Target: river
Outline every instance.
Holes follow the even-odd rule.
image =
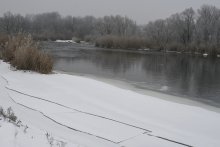
[[[136,51],[131,51],[111,49],[103,49],[97,48],[92,45],[86,44],[63,43],[53,42],[42,42],[42,47],[54,57],[54,70],[63,71],[69,73],[87,74],[99,77],[113,79],[123,81],[139,89],[144,89],[162,92],[168,94],[175,95],[194,100],[217,107],[220,107],[220,59],[206,58],[199,56],[186,54],[170,53],[166,54],[162,53],[150,53],[144,50]]]

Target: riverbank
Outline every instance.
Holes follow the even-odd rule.
[[[63,45],[69,46],[74,45],[75,47],[72,46],[71,49],[75,49],[90,50],[102,51],[117,52],[133,53],[142,54],[150,54],[154,53],[159,54],[165,54],[163,55],[170,54],[180,54],[192,56],[206,57],[215,58],[220,58],[220,54],[216,54],[216,56],[211,56],[207,53],[197,52],[189,52],[171,51],[169,50],[165,51],[158,49],[143,48],[133,49],[132,48],[130,49],[110,48],[108,48],[98,47],[94,45],[96,44],[87,42],[77,43],[73,42],[70,40],[58,40],[56,41],[41,41],[41,43],[44,47],[44,44],[51,43],[57,43],[58,48],[60,47],[60,44]],[[45,48],[47,49],[45,50],[57,50],[53,47],[49,48]],[[64,47],[61,48],[62,50],[66,50],[62,48]],[[60,49],[56,49],[59,50],[61,50]]]
[[[143,95],[155,97],[160,99],[177,103],[186,105],[198,107],[211,111],[215,112],[220,113],[220,108],[201,102],[197,100],[192,100],[192,98],[177,96],[178,95],[166,94],[165,92],[151,89],[143,89],[136,86],[128,81],[124,80],[124,81],[119,79],[119,80],[99,76],[99,77],[89,74],[76,73],[70,72],[59,71],[55,71],[55,73],[69,74],[70,75],[86,77],[99,81],[113,85],[119,88],[124,89],[130,90]]]
[[[169,147],[184,146],[197,146],[202,147],[211,146],[216,147],[220,146],[219,138],[220,134],[220,128],[218,124],[220,123],[220,114],[212,111],[197,107],[172,102],[161,99],[154,96],[140,94],[128,89],[124,89],[99,81],[86,77],[61,74],[56,74],[44,75],[32,72],[12,71],[6,63],[0,61],[1,87],[1,91],[4,93],[1,104],[5,104],[11,98],[14,102],[15,112],[19,118],[37,128],[45,130],[49,129],[50,131],[66,140],[71,140],[72,143],[87,146],[110,146],[122,146],[131,147],[135,146],[139,147],[144,146],[165,146]],[[23,115],[21,112],[22,109],[26,109]],[[7,97],[7,93],[11,97]],[[19,104],[20,110],[17,108]]]

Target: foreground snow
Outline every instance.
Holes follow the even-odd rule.
[[[73,144],[69,143],[67,145],[67,141],[64,140],[59,138],[56,138],[52,136],[48,133],[37,129],[29,128],[23,125],[15,125],[15,124],[10,122],[2,117],[0,117],[0,139],[1,137],[0,146],[3,147],[48,147],[77,147],[77,144]]]
[[[6,91],[13,100],[17,103],[28,108],[22,109],[33,109],[28,111],[34,116],[29,117],[30,124],[39,129],[38,122],[31,121],[31,119],[35,120],[36,115],[46,122],[41,128],[48,129],[55,134],[58,134],[67,140],[71,140],[75,144],[90,146],[122,146],[131,147],[160,146],[164,147],[189,146],[207,147],[208,146],[219,147],[220,143],[219,139],[220,135],[220,114],[206,110],[202,108],[185,105],[166,101],[149,96],[143,95],[127,90],[121,89],[105,83],[82,77],[61,74],[41,75],[41,74],[18,71],[11,71],[8,64],[0,62],[0,74],[4,79],[0,79],[0,91]],[[28,118],[22,113],[21,117],[25,120]],[[44,116],[38,116],[40,112]],[[6,93],[2,96],[8,97]],[[7,97],[4,100],[3,102],[6,103]],[[3,80],[5,80],[9,83],[4,83]],[[56,125],[57,130],[53,129]],[[66,132],[62,131],[63,128]]]

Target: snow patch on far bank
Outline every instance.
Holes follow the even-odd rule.
[[[77,43],[75,41],[71,40],[57,40],[54,42],[65,43]]]

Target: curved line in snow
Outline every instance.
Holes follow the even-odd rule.
[[[136,126],[126,123],[116,120],[102,116],[86,112],[69,107],[66,106],[55,102],[38,97],[27,94],[14,89],[10,88],[6,86],[5,88],[12,91],[19,93],[23,95],[29,96],[29,97],[52,103],[66,108],[77,111],[77,112],[82,113],[93,116],[109,120],[126,125],[132,127],[146,131],[146,132],[142,133],[145,134],[152,133],[152,131]],[[47,116],[43,113],[39,111],[24,105],[16,102],[13,98],[9,96],[15,103],[32,110],[36,111],[40,113],[47,118],[56,123],[60,125],[75,131],[79,132],[96,137],[113,143],[116,144],[122,143],[122,142],[126,141],[126,140],[118,142],[115,142],[111,140],[95,135],[90,133],[75,129],[60,123],[53,119]],[[189,145],[179,142],[169,139],[163,137],[157,136],[151,134],[151,136],[164,140],[171,142],[188,147],[194,147],[190,145]],[[8,83],[9,83],[8,80],[1,75],[2,78]]]
[[[98,115],[91,113],[83,111],[73,108],[57,103],[52,101],[48,100],[38,97],[27,94],[24,93],[13,89],[8,87],[6,87],[6,89],[19,93],[23,95],[29,96],[29,97],[37,99],[48,102],[58,105],[62,107],[70,109],[78,112],[81,113],[97,117],[109,120],[122,124],[135,128],[146,131],[147,132],[153,132],[149,130],[147,130],[147,129],[136,126],[123,122],[113,119],[109,118],[104,116]]]

